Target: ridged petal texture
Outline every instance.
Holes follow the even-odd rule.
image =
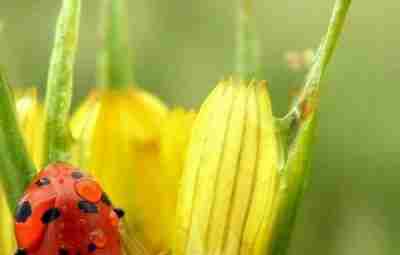
[[[179,179],[183,168],[183,154],[185,150],[195,114],[181,109],[170,111],[156,98],[150,94],[136,88],[132,88],[110,91],[100,91],[92,93],[74,115],[71,124],[73,137],[77,140],[74,149],[74,159],[78,165],[88,170],[98,178],[116,206],[123,208],[126,212],[126,219],[124,231],[126,243],[130,250],[136,251],[141,242],[152,254],[157,254],[170,248],[171,233],[174,227],[176,200]]]
[[[220,82],[202,106],[193,128],[192,136],[190,141],[179,193],[177,213],[177,231],[173,255],[233,255],[237,254],[246,255],[254,254],[261,255],[266,250],[272,223],[274,200],[278,185],[278,154],[274,123],[270,102],[265,82],[252,82],[248,83],[232,80]]]

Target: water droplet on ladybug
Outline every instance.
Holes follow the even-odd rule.
[[[92,203],[96,203],[100,201],[103,193],[99,184],[91,180],[84,180],[77,182],[75,185],[75,189],[78,195],[82,198]]]
[[[80,218],[79,220],[79,224],[84,225],[87,223],[87,220],[83,218]]]
[[[119,222],[119,218],[117,214],[112,210],[110,213],[109,218],[110,218],[110,222],[112,226],[118,226]]]
[[[101,229],[97,229],[93,231],[92,231],[89,236],[90,241],[94,243],[98,248],[103,248],[106,246],[107,242],[107,238],[103,231]]]

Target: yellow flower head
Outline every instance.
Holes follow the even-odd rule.
[[[133,87],[119,90],[106,90],[93,92],[77,111],[71,120],[72,133],[77,142],[74,148],[74,161],[97,177],[116,205],[124,208],[127,213],[125,231],[130,237],[135,236],[153,253],[163,251],[168,249],[175,216],[175,209],[177,185],[183,163],[182,152],[187,142],[190,131],[190,124],[194,114],[179,110],[169,112],[166,106],[156,98],[145,92]]]
[[[199,255],[260,254],[267,248],[273,213],[274,200],[278,185],[278,145],[270,102],[266,89],[265,82],[254,82],[249,83],[231,80],[221,82],[207,99],[201,108],[194,125],[182,178],[178,201],[176,235],[173,255],[184,255],[195,254]]]

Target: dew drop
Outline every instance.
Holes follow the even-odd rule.
[[[107,242],[108,241],[106,236],[102,230],[101,229],[97,229],[93,231],[92,231],[89,236],[90,241],[94,243],[98,248],[103,248],[106,246]]]
[[[80,218],[79,220],[79,224],[84,225],[88,222],[83,218]]]
[[[119,219],[116,213],[112,210],[110,213],[109,218],[110,218],[110,222],[112,226],[118,226],[119,222]]]

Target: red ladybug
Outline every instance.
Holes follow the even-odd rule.
[[[15,216],[15,229],[17,242],[19,248],[15,255],[84,255],[88,254],[99,255],[121,255],[119,224],[120,219],[124,214],[122,210],[113,207],[108,197],[102,190],[98,183],[89,176],[76,168],[64,163],[57,163],[50,165],[38,174],[26,191],[17,208]]]

